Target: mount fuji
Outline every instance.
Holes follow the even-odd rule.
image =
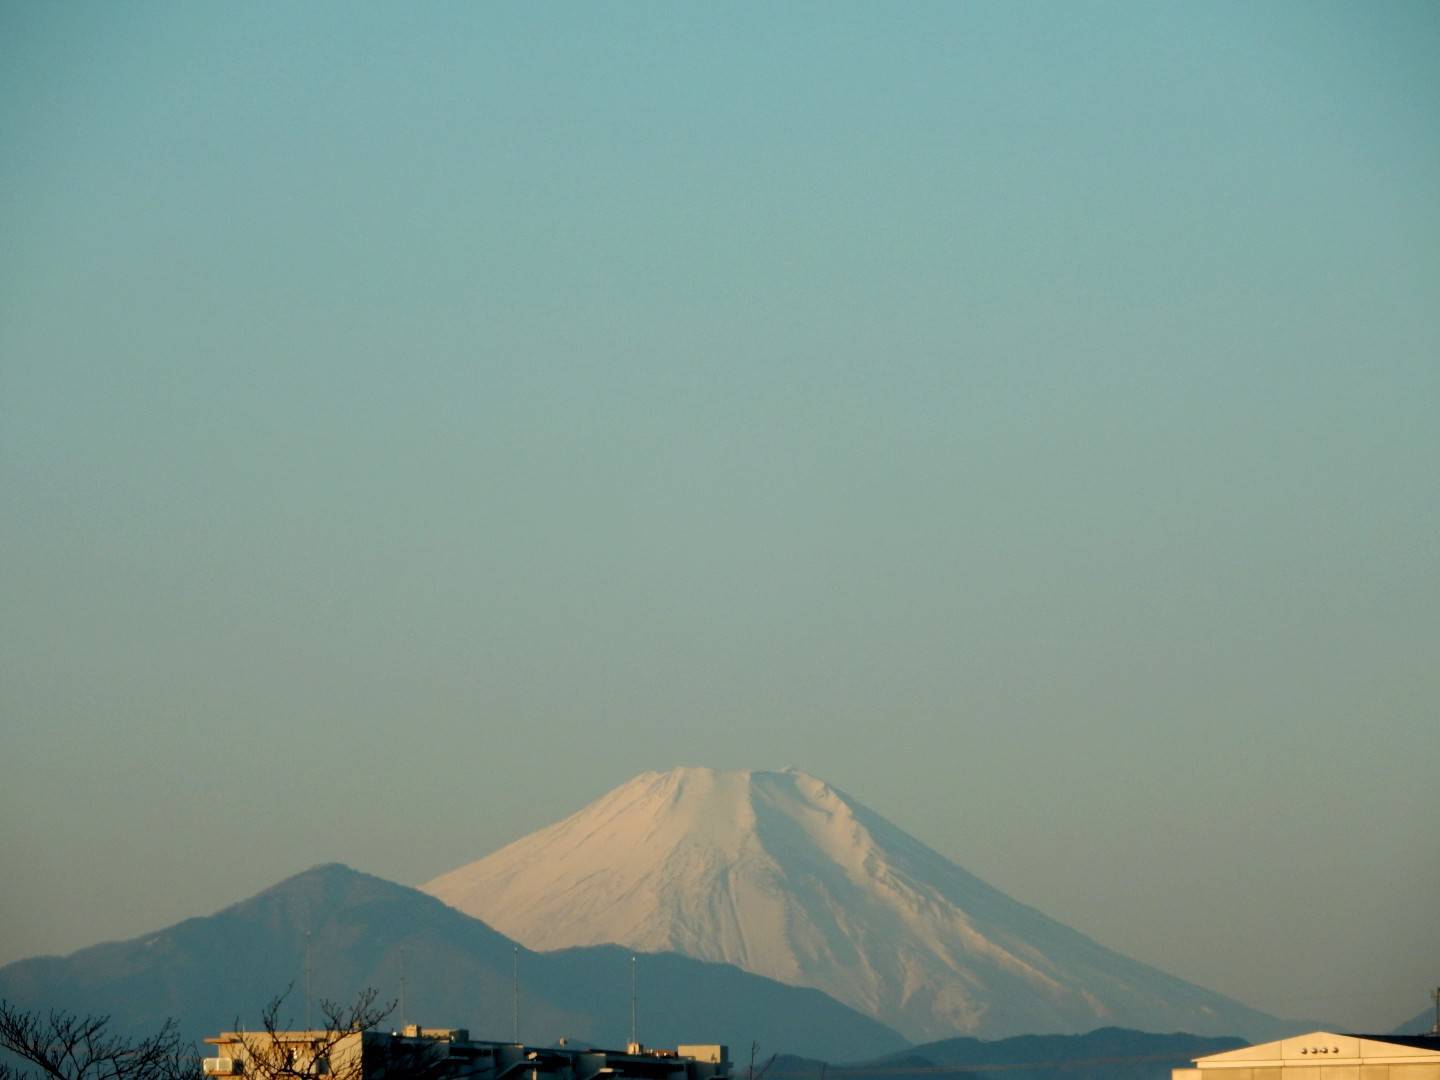
[[[1289,1030],[1285,1022],[1117,953],[994,889],[832,786],[801,771],[767,772],[679,768],[639,775],[569,817],[424,884],[422,890],[538,951],[610,943],[648,952],[670,951],[731,965],[790,984],[815,988],[920,1042],[963,1034],[994,1038],[1026,1033],[1076,1033],[1107,1026],[1266,1038]]]

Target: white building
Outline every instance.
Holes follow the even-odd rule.
[[[1317,1031],[1269,1043],[1261,1044],[1194,1059],[1194,1067],[1172,1070],[1172,1080],[1440,1080],[1440,1035],[1351,1035]]]
[[[228,1078],[239,1080],[729,1080],[728,1048],[718,1044],[685,1045],[671,1051],[632,1044],[624,1051],[591,1048],[543,1047],[469,1039],[468,1030],[408,1026],[397,1032],[320,1030],[259,1032],[225,1032],[204,1040],[216,1047],[216,1055],[203,1060],[205,1080]]]

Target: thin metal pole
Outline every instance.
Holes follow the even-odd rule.
[[[307,1031],[312,1029],[311,1005],[312,998],[311,993],[311,931],[307,928],[305,943],[305,992],[306,1014],[306,1027]]]
[[[519,996],[518,973],[518,945],[514,945],[512,972],[513,1020],[513,1027],[514,1043],[519,1044]]]
[[[400,953],[400,1012],[402,1032],[407,1023],[406,995],[405,952],[402,946]]]
[[[637,1044],[637,1003],[636,980],[636,957],[632,954],[631,961],[631,1007],[631,1031],[630,1040],[631,1044]]]

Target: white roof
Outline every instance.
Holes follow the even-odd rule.
[[[1363,1063],[1390,1064],[1415,1063],[1440,1063],[1440,1036],[1399,1036],[1343,1034],[1323,1031],[1315,1031],[1272,1042],[1251,1046],[1194,1059],[1196,1066],[1203,1069],[1246,1068],[1307,1064],[1312,1065],[1351,1065]]]

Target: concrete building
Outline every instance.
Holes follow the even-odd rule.
[[[1270,1043],[1252,1046],[1194,1059],[1194,1067],[1172,1070],[1172,1080],[1440,1080],[1440,1035],[1350,1035],[1317,1031]]]
[[[440,1029],[409,1025],[400,1031],[335,1032],[331,1031],[223,1032],[204,1041],[216,1047],[216,1056],[203,1059],[204,1077],[258,1080],[624,1080],[730,1080],[728,1047],[716,1044],[685,1045],[671,1051],[632,1044],[623,1051],[590,1048],[540,1047],[469,1039],[466,1029]]]

